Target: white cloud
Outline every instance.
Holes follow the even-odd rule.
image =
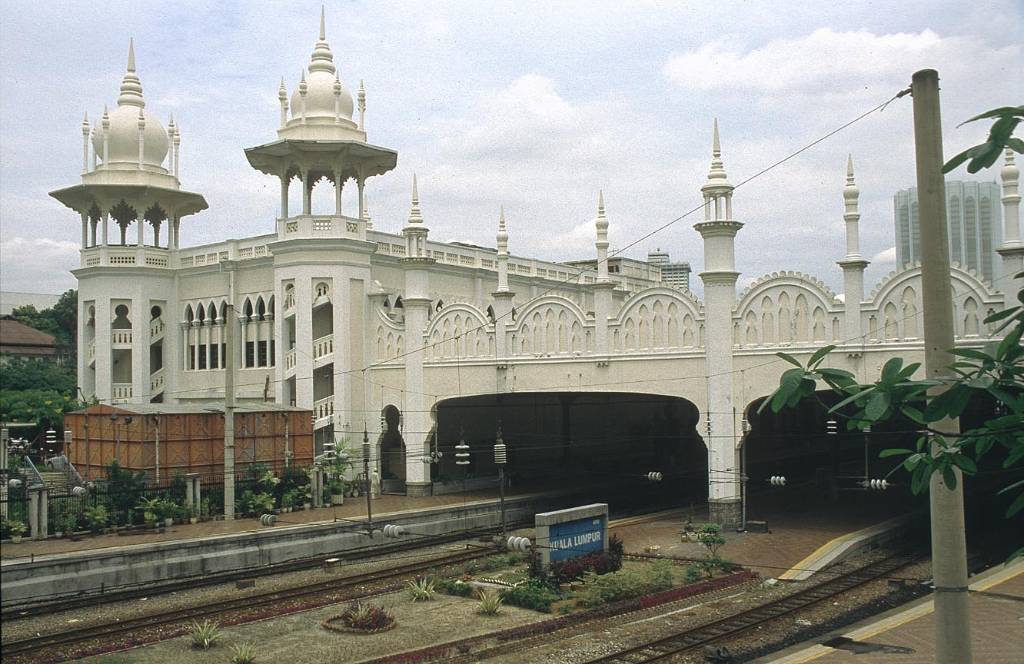
[[[895,247],[890,247],[876,254],[871,258],[872,262],[880,265],[890,265],[895,264],[897,256]]]
[[[670,56],[663,68],[664,74],[673,82],[687,88],[705,90],[749,90],[775,95],[796,93],[814,95],[855,93],[866,88],[909,83],[910,74],[917,69],[929,67],[945,71],[1000,69],[1019,61],[1021,48],[1017,47],[993,48],[971,37],[943,37],[931,30],[914,33],[877,34],[863,30],[840,32],[827,28],[820,28],[805,36],[793,39],[777,39],[755,48],[744,50],[732,48],[724,41],[711,42],[698,48]]]
[[[76,287],[74,277],[68,272],[77,265],[80,247],[75,242],[42,238],[13,237],[0,243],[0,279],[4,290],[50,293],[60,293],[70,288]]]

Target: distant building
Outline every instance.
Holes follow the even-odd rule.
[[[12,314],[14,309],[25,306],[30,305],[34,306],[37,311],[41,311],[45,309],[50,308],[57,304],[61,296],[57,294],[23,293],[23,292],[2,291],[0,294],[0,316],[4,316]]]
[[[1000,261],[996,252],[1002,241],[1002,224],[999,186],[994,182],[976,182],[946,181],[947,228],[951,262],[967,268],[991,283],[1000,276]],[[917,188],[910,188],[896,192],[894,199],[894,219],[897,259],[897,266],[901,268],[915,263],[920,260],[920,233],[919,229]]]
[[[689,283],[691,271],[691,265],[687,262],[670,262],[670,256],[668,252],[662,252],[659,247],[656,251],[648,253],[648,263],[659,266],[661,273],[661,282],[685,290],[691,289]]]
[[[58,358],[58,351],[56,341],[52,335],[42,332],[22,323],[16,319],[7,316],[0,318],[0,363],[4,363],[9,357],[47,357]]]

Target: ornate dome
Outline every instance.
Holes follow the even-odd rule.
[[[102,159],[104,152],[105,132],[108,152],[106,166],[125,162],[137,165],[139,160],[139,140],[140,122],[143,123],[143,165],[161,168],[167,154],[169,145],[167,133],[159,119],[145,111],[141,82],[136,72],[133,42],[130,42],[127,70],[122,80],[117,108],[108,113],[105,108],[103,118],[94,125],[93,147],[97,155]]]
[[[325,29],[323,11],[321,17],[319,39],[315,46],[308,69],[308,74],[304,71],[301,79],[291,98],[290,108],[293,122],[300,121],[303,114],[302,90],[306,89],[305,102],[305,117],[308,121],[312,119],[326,119],[333,123],[335,120],[336,102],[336,92],[338,99],[338,113],[342,121],[352,122],[353,108],[353,96],[339,79],[330,48],[325,39]]]

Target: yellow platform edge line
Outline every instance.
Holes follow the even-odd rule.
[[[791,568],[778,577],[781,580],[797,580],[800,575],[810,569],[822,558],[835,549],[842,545],[860,538],[880,532],[897,525],[907,518],[905,517],[896,517],[834,538],[820,546],[807,556],[799,561]]]

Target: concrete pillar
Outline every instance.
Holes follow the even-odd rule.
[[[288,218],[289,198],[289,188],[290,178],[286,175],[281,177],[281,218]]]
[[[611,314],[614,283],[610,282],[596,282],[593,286],[595,324],[594,333],[594,353],[600,356],[606,356],[612,352],[608,338],[608,319]]]
[[[40,499],[40,490],[30,488],[28,491],[29,507],[28,513],[29,521],[29,537],[32,539],[43,539],[46,534],[44,530],[40,535],[39,509]]]
[[[295,395],[297,408],[312,409],[314,400],[312,351],[313,347],[312,314],[313,287],[312,279],[306,273],[295,278],[295,316],[296,368]]]
[[[302,175],[302,182],[303,186],[302,193],[302,215],[311,215],[311,191],[312,183],[308,171]]]
[[[112,314],[110,300],[105,296],[100,296],[95,301],[95,395],[98,400],[109,403],[112,396],[112,361],[111,338],[111,322]]]
[[[1005,155],[1005,164],[1001,171],[1003,190],[1002,199],[1004,224],[1003,241],[997,251],[1002,259],[1002,270],[1003,282],[1001,288],[1004,294],[1005,306],[1008,308],[1017,304],[1017,293],[1024,288],[1024,277],[1015,280],[1012,276],[1024,272],[1024,244],[1021,240],[1020,213],[1019,169],[1015,164],[1014,151],[1007,149]]]
[[[358,369],[363,366],[361,361],[351,358],[350,334],[361,334],[362,330],[355,330],[350,318],[351,308],[362,304],[350,301],[348,274],[343,270],[332,271],[332,332],[334,340],[333,347],[333,366],[332,385],[334,404],[334,416],[335,431],[343,430],[347,431],[360,425],[361,416],[353,420],[351,392],[352,381],[361,379],[360,375],[352,376],[348,372],[353,369]]]
[[[131,305],[132,323],[132,403],[149,403],[150,397],[149,308],[147,299],[140,297],[134,297]]]

